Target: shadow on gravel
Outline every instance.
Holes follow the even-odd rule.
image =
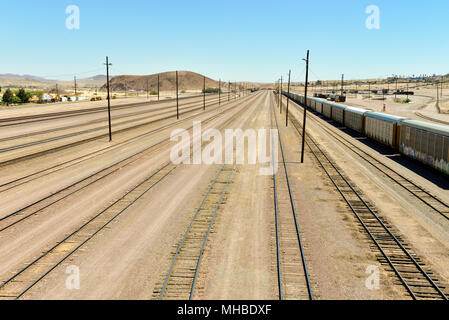
[[[374,150],[387,157],[406,168],[412,171],[443,189],[449,190],[449,180],[446,175],[417,161],[402,155],[397,151],[389,147],[383,145],[362,135],[355,131],[342,126],[333,120],[331,120],[312,110],[307,110],[317,116],[331,125]]]

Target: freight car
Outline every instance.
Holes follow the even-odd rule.
[[[399,144],[399,137],[398,124],[405,118],[381,113],[377,112],[367,112],[365,115],[365,130],[364,132],[366,136],[381,143],[391,147],[397,149]]]
[[[334,103],[329,103],[332,109],[331,114],[331,118],[341,124],[344,124],[345,112],[346,106],[340,104]]]
[[[443,172],[449,175],[449,127],[416,120],[402,120],[400,123],[400,144],[399,149],[401,153]]]
[[[365,130],[365,114],[370,111],[364,109],[352,107],[347,107],[345,110],[344,124],[346,127],[358,132],[362,134],[364,134]]]
[[[405,118],[342,105],[322,99],[312,97],[308,99],[308,106],[316,112],[345,125],[346,127],[354,130],[374,140],[397,150],[402,154],[406,156],[414,159],[443,172],[449,175],[449,126],[439,125],[417,120],[413,120]],[[290,98],[298,103],[304,105],[304,95],[291,93]]]

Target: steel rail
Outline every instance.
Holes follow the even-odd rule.
[[[79,191],[84,189],[90,185],[104,178],[133,163],[143,157],[145,152],[152,148],[157,146],[169,140],[169,138],[166,138],[136,153],[129,156],[124,159],[120,160],[113,164],[96,172],[61,189],[19,209],[0,218],[0,222],[17,215],[29,208],[40,203],[65,191],[113,167],[121,164],[125,163],[116,169],[78,189],[60,198],[55,200],[47,205],[32,212],[24,216],[10,224],[0,229],[0,233],[1,232],[24,220],[25,220],[43,210],[58,202]],[[219,113],[221,114],[213,115],[205,121],[210,121],[214,119],[223,115],[223,113]],[[231,108],[224,110],[227,112],[232,110],[238,107],[238,105]],[[138,157],[130,162],[124,163],[127,161],[136,156]],[[190,129],[194,126],[192,126],[187,129]]]
[[[449,210],[449,205],[444,202],[408,178],[407,178],[395,170],[389,167],[353,143],[335,131],[326,127],[325,125],[314,119],[319,126],[328,133],[334,138],[350,150],[363,159],[375,168],[387,176],[391,180],[396,183],[426,205],[446,219],[449,220],[449,216],[439,209],[427,201],[416,192],[406,186],[397,179],[387,172],[388,170],[392,172],[392,174],[396,175],[410,184],[424,194],[437,202]],[[366,155],[364,156],[356,151],[357,150]],[[379,164],[386,169],[382,169],[378,164]],[[350,144],[353,148],[347,145]],[[371,158],[372,160],[368,159]]]
[[[162,300],[165,293],[176,262],[179,255],[186,239],[188,236],[193,224],[196,222],[198,215],[210,193],[224,169],[227,163],[224,163],[217,174],[214,178],[202,200],[196,210],[191,220],[178,245],[172,260],[167,274],[165,277],[161,290],[158,295],[158,300]],[[196,265],[195,272],[189,294],[190,299],[192,298],[196,281],[196,279],[199,267],[199,262],[201,262],[202,253],[213,221],[219,205],[221,203],[224,192],[229,184],[230,178],[235,170],[235,164],[229,176],[223,192],[220,197],[218,204],[215,209],[207,232],[201,248],[198,260]]]
[[[271,117],[271,123],[272,121],[273,113],[276,115],[274,115],[277,131],[278,129],[278,136],[281,153],[284,168],[289,195],[290,203],[292,210],[292,214],[294,219],[297,239],[302,261],[308,293],[309,299],[314,300],[311,286],[309,274],[306,261],[298,220],[295,206],[294,202],[287,168],[285,159],[283,146],[278,124],[276,114],[273,108],[270,109],[272,110]],[[277,209],[276,205],[276,217],[278,216]],[[275,172],[273,177],[275,180]],[[279,238],[277,232],[277,240]],[[279,263],[278,270],[279,270],[280,265]],[[275,227],[278,229],[278,226]],[[276,183],[275,186],[276,189]]]
[[[206,194],[203,198],[195,213],[188,226],[176,251],[171,263],[168,273],[166,277],[162,288],[159,296],[159,300],[161,300],[165,291],[166,287],[172,271],[177,258],[184,242],[190,230],[190,229],[194,222],[207,197],[214,186],[218,178],[223,170],[225,166],[225,164],[223,164],[223,165],[215,177]]]
[[[136,185],[122,196],[102,210],[74,231],[68,235],[62,240],[46,251],[12,276],[1,284],[0,285],[0,289],[4,288],[9,283],[46,256],[55,249],[80,231],[105,212],[123,199],[128,195],[153,177],[162,170],[168,167],[172,163],[168,163],[155,171],[148,177]],[[134,199],[102,226],[79,245],[71,251],[55,264],[17,296],[16,299],[21,297],[58,266],[82,246],[91,239],[108,225],[145,194],[172,172],[178,166],[174,166],[165,174],[154,183],[143,191],[139,196]]]
[[[0,142],[8,141],[35,136],[43,134],[51,133],[84,126],[91,125],[107,121],[104,119],[95,119],[88,122],[79,124],[48,129],[46,130],[27,133],[8,137],[0,138]],[[172,113],[174,111],[166,109],[176,108],[173,106],[164,107],[153,109],[142,110],[128,113],[115,116],[114,118],[115,120],[120,119],[149,114],[153,117],[160,116]],[[199,110],[199,108],[194,108],[200,105],[200,102],[190,102],[182,107],[185,110],[191,112]],[[217,104],[218,99],[214,98],[209,102],[216,102],[211,105]],[[146,119],[150,117],[142,117],[132,121],[135,121]],[[168,119],[172,117],[165,117],[161,119],[156,119],[156,121]],[[116,123],[115,125],[125,124],[129,122],[124,122]],[[159,111],[164,111],[162,112],[156,113]]]
[[[212,228],[215,217],[220,205],[221,205],[222,201],[236,168],[236,164],[234,164],[234,166],[232,170],[227,179],[224,189],[221,194],[218,202],[214,210],[211,220],[209,224],[208,229],[203,242],[196,266],[192,284],[189,297],[189,300],[192,300],[194,293],[197,278],[199,269],[202,259],[207,240],[209,235]]]
[[[426,279],[437,292],[444,300],[448,299],[447,297],[429,275],[413,257],[410,253],[384,223],[360,195],[343,175],[341,172],[328,157],[311,136],[307,134],[310,140],[318,150],[351,190],[364,205],[365,207],[394,241]],[[376,239],[366,224],[365,224],[355,208],[350,203],[350,202],[344,194],[331,175],[308,142],[307,143],[309,148],[338,191],[362,225],[365,230],[378,248],[388,263],[405,287],[413,299],[417,299],[415,294],[402,276],[399,270],[397,269],[380,244]],[[290,120],[300,135],[302,134],[296,125],[302,126],[299,123],[295,124],[295,121]]]
[[[85,134],[94,133],[109,128],[106,124],[105,126],[101,126],[74,132],[72,133],[68,133],[35,141],[24,143],[3,148],[0,149],[0,154],[33,146],[37,146],[45,143],[57,141]],[[153,118],[160,115],[169,114],[175,112],[172,110],[171,110],[155,115],[150,111],[146,111],[141,114],[150,114],[146,116],[127,120],[117,123],[112,124],[117,127],[142,121]],[[169,119],[174,117],[176,115],[172,115],[164,118],[152,120],[143,123],[139,123],[134,126],[119,129],[128,131],[135,128],[143,125],[147,125]],[[194,105],[186,108],[182,108],[180,114],[181,115],[187,114],[194,111],[203,110],[199,103],[195,103]],[[122,117],[117,117],[118,119],[130,117],[131,116],[124,116]],[[73,126],[74,127],[78,127],[85,126],[84,124]],[[104,120],[100,120],[97,122],[104,122]],[[99,138],[103,135],[102,134],[96,137]],[[67,128],[61,128],[61,130],[65,130]],[[56,130],[52,130],[53,133]]]
[[[0,118],[0,127],[4,127],[9,126],[45,121],[58,119],[71,117],[90,114],[103,112],[107,110],[107,106],[103,107],[98,107],[86,110],[87,109],[72,110],[60,112],[55,112],[43,114],[24,116],[18,117],[4,118]],[[112,110],[118,110],[131,108],[143,106],[148,106],[170,102],[175,101],[174,98],[161,101],[151,101],[136,103],[131,103],[113,106],[112,105]],[[195,95],[197,96],[183,97],[178,100],[187,100],[202,97],[202,95]],[[16,123],[4,124],[6,122],[13,122],[16,121]],[[32,121],[25,121],[30,120]]]
[[[107,150],[113,149],[148,135],[159,131],[173,126],[177,124],[177,121],[152,130],[128,139],[108,147],[92,152],[80,157],[67,161],[63,162],[51,167],[41,170],[32,173],[22,177],[7,182],[0,185],[2,187],[12,184],[30,177],[44,172],[64,165],[77,160],[82,160],[73,164],[79,163],[88,159],[89,156],[95,155],[95,156],[100,154],[104,151],[109,151]],[[181,120],[182,121],[193,119],[198,116],[195,114]],[[215,115],[207,119],[204,121],[209,121],[219,116]],[[205,112],[212,112],[220,109],[218,107],[211,110]],[[227,112],[231,110],[236,108],[238,106],[235,106],[224,111]],[[11,188],[0,191],[0,193],[10,189],[12,189]],[[62,169],[57,169],[59,170],[49,172],[52,173],[58,171]],[[251,97],[247,99],[251,99],[255,96],[251,96]],[[144,149],[144,151],[154,146]],[[13,187],[15,187],[24,183],[20,184],[16,185]],[[34,180],[34,179],[26,181],[26,182]],[[164,141],[158,142],[160,143]]]

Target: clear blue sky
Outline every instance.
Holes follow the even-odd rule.
[[[243,81],[274,81],[292,68],[293,80],[303,80],[305,51],[310,48],[311,79],[338,79],[344,72],[346,79],[356,78],[381,77],[393,74],[439,74],[449,72],[448,46],[449,22],[449,1],[379,0],[266,1],[262,0],[220,1],[129,0],[125,1],[101,0],[2,0],[0,4],[1,47],[0,56],[0,73],[32,74],[57,79],[70,79],[74,73],[81,77],[104,73],[102,66],[106,55],[110,56],[113,74],[147,74],[179,69],[195,71],[217,79]],[[380,8],[380,30],[369,30],[365,27],[366,7],[373,4]],[[67,6],[73,4],[80,8],[80,30],[68,30],[65,25]]]

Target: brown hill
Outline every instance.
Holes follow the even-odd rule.
[[[167,72],[156,74],[140,76],[126,75],[116,76],[110,79],[110,84],[112,91],[139,90],[147,91],[147,82],[149,91],[157,90],[158,82],[158,74],[160,79],[160,91],[165,91],[174,90],[176,86],[176,71]],[[203,75],[188,71],[178,71],[178,82],[179,90],[202,90],[203,86]],[[218,81],[206,77],[206,88],[218,88],[219,84]],[[101,90],[107,90],[106,84],[104,84]],[[222,88],[228,85],[222,83]]]

